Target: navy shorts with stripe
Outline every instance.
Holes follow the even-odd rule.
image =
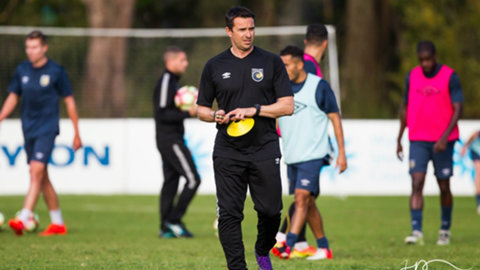
[[[450,178],[453,174],[453,156],[454,142],[448,142],[447,147],[444,151],[436,153],[433,150],[434,142],[416,141],[410,141],[409,168],[410,166],[409,172],[412,173],[417,172],[421,172],[426,173],[427,171],[428,162],[432,159],[435,172],[435,176],[439,179],[446,179]]]
[[[28,164],[33,160],[41,162],[48,165],[52,151],[53,151],[55,139],[57,135],[56,133],[51,133],[53,134],[48,134],[33,138],[25,138],[25,149],[27,156],[27,162]]]
[[[293,195],[296,189],[302,189],[310,191],[315,197],[319,195],[320,189],[319,185],[320,171],[323,166],[329,165],[329,157],[325,157],[325,158],[303,162],[292,164],[287,164],[287,172],[289,183],[289,193]]]

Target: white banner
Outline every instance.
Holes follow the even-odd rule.
[[[80,130],[84,147],[75,153],[72,149],[73,130],[70,121],[62,119],[60,124],[61,134],[57,138],[49,167],[50,178],[58,192],[64,194],[158,194],[163,180],[160,156],[156,147],[155,138],[154,121],[150,119],[80,120]],[[410,177],[408,173],[408,148],[407,131],[404,135],[403,142],[405,157],[403,163],[396,159],[396,140],[399,124],[398,120],[343,120],[345,135],[348,169],[344,174],[338,175],[333,166],[325,167],[321,175],[321,193],[340,196],[353,195],[408,195],[410,191]],[[0,194],[25,194],[29,184],[29,179],[20,121],[13,119],[2,122],[0,129]],[[203,194],[215,194],[215,187],[211,156],[216,130],[214,124],[201,122],[195,119],[189,119],[185,121],[186,131],[185,139],[191,151],[202,179],[199,192]],[[480,121],[460,121],[461,140],[456,143],[454,157],[454,176],[451,181],[454,195],[470,195],[474,194],[473,179],[473,165],[468,157],[461,158],[459,152],[462,144],[473,131],[480,129]],[[425,194],[438,194],[438,189],[431,164],[427,173]],[[282,166],[284,193],[288,191],[285,166]]]

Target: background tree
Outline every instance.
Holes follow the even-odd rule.
[[[91,37],[89,45],[83,90],[83,105],[88,106],[88,110],[84,108],[84,113],[100,117],[122,117],[126,116],[126,94],[125,71],[127,47],[127,39],[122,37]],[[94,28],[130,28],[132,24],[132,19],[135,0],[118,0],[114,1],[104,0],[83,0],[87,6],[88,16],[88,26]]]

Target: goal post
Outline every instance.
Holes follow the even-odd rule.
[[[226,38],[225,28],[194,28],[172,29],[137,29],[131,28],[127,29],[107,28],[77,28],[55,27],[13,26],[0,26],[0,38],[5,38],[9,36],[24,36],[34,30],[41,30],[48,36],[64,39],[80,40],[73,43],[84,44],[88,42],[87,38],[94,37],[116,38],[121,37],[128,38],[129,43],[138,42],[143,44],[152,43],[147,40],[168,40],[164,42],[172,45],[178,43],[190,45],[190,44],[200,42],[211,43],[210,39]],[[303,25],[300,26],[255,27],[256,44],[275,53],[281,48],[289,44],[293,44],[303,47],[303,39],[305,35],[307,26]],[[327,25],[329,43],[324,63],[322,63],[322,70],[330,84],[335,94],[339,108],[341,103],[337,46],[336,41],[336,31],[335,27],[331,25]],[[135,50],[144,50],[142,57],[146,58],[145,62],[154,62],[150,58],[159,56],[158,46],[154,49],[150,49],[154,47],[136,45],[128,50],[128,54],[134,53]],[[5,73],[3,69],[14,69],[17,63],[13,63],[2,66],[2,73]],[[199,67],[192,68],[198,73],[204,65],[198,61],[193,63]],[[63,62],[55,57],[54,59],[61,63],[70,72],[69,64]],[[78,58],[85,54],[85,44],[82,48],[83,51],[78,53]],[[136,61],[136,65],[142,65],[141,58]],[[152,50],[152,57],[148,57],[148,49]],[[156,59],[156,63],[161,66],[161,59]],[[0,81],[4,84],[7,79],[0,79]],[[23,52],[23,48],[16,48],[16,50]],[[134,56],[127,59],[135,59],[138,57]],[[78,62],[82,60],[77,59],[72,62]],[[86,56],[82,59],[86,62]],[[219,53],[220,49],[214,53]],[[6,59],[2,55],[1,59]],[[203,52],[202,56],[206,56]],[[2,85],[3,89],[6,85]],[[14,49],[9,48],[9,51]]]

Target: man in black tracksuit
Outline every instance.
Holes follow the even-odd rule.
[[[196,106],[194,105],[187,111],[182,111],[175,106],[174,98],[179,86],[178,84],[179,76],[184,73],[188,64],[186,53],[178,47],[168,47],[163,56],[166,69],[158,81],[154,93],[154,111],[156,126],[156,137],[157,147],[161,155],[163,164],[164,182],[160,194],[160,237],[168,238],[181,237],[193,237],[181,220],[185,213],[190,202],[193,198],[200,183],[200,177],[197,171],[190,152],[184,142],[184,127],[183,122],[185,118],[196,116]],[[187,179],[183,189],[179,196],[176,204],[173,203],[178,190],[180,175]]]
[[[230,38],[232,46],[208,61],[202,73],[198,99],[198,118],[204,121],[216,122],[218,131],[216,136],[213,157],[217,200],[219,237],[224,251],[229,269],[247,270],[245,259],[241,225],[245,198],[249,189],[258,215],[257,229],[258,233],[255,248],[255,253],[258,265],[263,270],[272,270],[269,252],[275,243],[275,235],[279,225],[282,206],[280,168],[280,152],[278,136],[275,129],[275,118],[294,113],[293,95],[288,76],[282,61],[278,56],[253,45],[255,24],[254,15],[250,10],[242,7],[234,7],[226,13],[226,31]],[[247,122],[254,124],[250,131],[243,135],[229,132],[239,121],[248,118]],[[218,110],[211,110],[215,99],[217,100]]]

